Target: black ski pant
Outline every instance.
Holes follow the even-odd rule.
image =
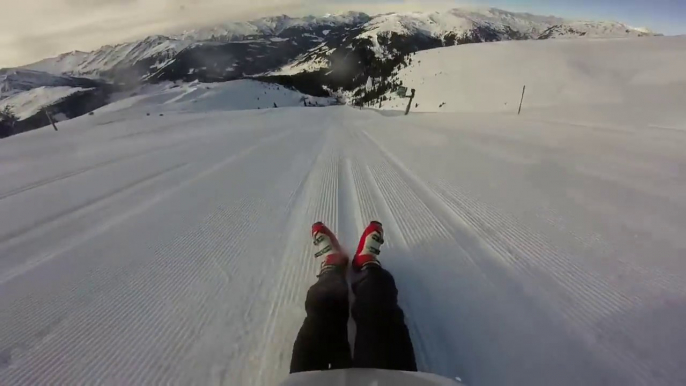
[[[305,304],[307,316],[294,344],[290,373],[322,370],[351,368],[370,368],[411,371],[417,370],[413,347],[404,318],[404,314],[397,302],[398,292],[392,275],[387,271],[379,267],[369,267],[360,273],[352,284],[355,301],[352,308],[352,315],[357,327],[354,349],[354,355],[351,356],[347,330],[349,311],[348,286],[344,274],[338,270],[331,270],[321,275],[317,283],[309,289]]]

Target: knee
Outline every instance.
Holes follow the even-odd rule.
[[[397,298],[397,289],[394,278],[389,272],[382,268],[373,267],[363,271],[358,279],[352,285],[353,292],[358,296],[373,298]]]
[[[311,287],[307,294],[306,305],[306,309],[309,313],[321,311],[326,312],[333,312],[339,310],[344,310],[347,314],[348,308],[348,288],[346,282],[344,280],[338,281],[320,282]]]

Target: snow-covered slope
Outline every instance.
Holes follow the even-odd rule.
[[[524,13],[514,13],[492,8],[460,8],[442,12],[422,12],[394,13],[377,16],[364,26],[366,31],[358,38],[367,38],[379,35],[395,33],[401,35],[421,34],[441,38],[450,33],[460,36],[479,27],[488,27],[500,33],[505,37],[513,33],[519,33],[525,36],[537,37],[541,32],[557,24],[563,23],[564,19],[553,17],[540,16]]]
[[[560,37],[626,37],[652,35],[653,33],[644,29],[637,29],[618,22],[602,21],[573,21],[551,16],[542,16],[525,13],[510,12],[494,8],[458,8],[443,12],[422,12],[394,13],[378,16],[374,18],[364,26],[366,32],[362,33],[358,38],[369,38],[374,36],[395,33],[401,35],[421,34],[434,37],[443,38],[450,33],[459,37],[481,28],[486,28],[496,33],[503,41],[509,38],[524,39],[530,39]]]
[[[560,24],[554,25],[540,34],[539,39],[572,38],[582,37],[591,38],[634,37],[652,36],[657,34],[647,29],[631,27],[625,24],[617,22],[574,21],[570,21]]]
[[[148,113],[155,114],[170,111],[180,111],[197,113],[215,111],[251,110],[303,106],[328,106],[336,103],[335,98],[320,98],[307,95],[276,85],[250,80],[239,80],[223,83],[202,83],[196,82],[179,84],[168,82],[152,85],[145,85],[134,91],[119,93],[112,96],[113,103],[96,110],[94,114],[110,113],[126,109],[126,115],[135,112],[135,114]]]
[[[37,71],[13,69],[2,69],[0,72],[0,101],[13,95],[41,87],[92,87],[96,84],[86,79],[81,79],[65,76],[51,74]]]
[[[28,118],[40,112],[42,108],[52,105],[76,93],[92,90],[92,88],[71,87],[65,86],[60,86],[56,87],[41,87],[15,94],[7,98],[0,100],[0,110],[9,105],[20,120]]]
[[[150,67],[160,67],[169,62],[174,56],[193,43],[190,41],[182,40],[161,36],[152,36],[139,41],[111,46],[105,46],[93,52],[85,53],[78,51],[61,55],[55,58],[46,59],[39,62],[21,67],[30,70],[42,71],[54,74],[66,74],[82,76],[99,76],[118,67],[124,69],[129,66],[133,66],[137,63],[144,60],[151,60]]]
[[[312,222],[325,221],[351,251],[368,221],[380,220],[386,228],[380,263],[394,276],[420,370],[462,380],[469,385],[518,385],[537,386],[620,385],[681,386],[686,378],[686,260],[686,151],[686,132],[677,127],[589,124],[577,96],[617,115],[632,115],[635,105],[612,102],[622,96],[606,91],[597,98],[580,88],[547,96],[572,112],[563,124],[555,107],[538,100],[541,114],[520,116],[469,112],[400,115],[348,107],[256,109],[259,94],[275,99],[283,91],[244,81],[212,87],[157,85],[106,109],[59,124],[59,132],[46,128],[0,140],[0,378],[2,385],[276,385],[288,375],[293,344],[304,319],[307,289],[318,280],[310,229]],[[467,56],[462,78],[506,80],[508,70],[532,82],[534,69],[547,76],[547,62],[530,60],[542,46],[572,77],[582,68],[590,80],[634,90],[643,84],[655,102],[645,105],[645,113],[661,104],[682,110],[684,56],[677,39],[628,40],[471,45],[484,48],[482,63]],[[622,62],[617,73],[600,64],[609,49]],[[642,69],[646,62],[628,60],[649,54],[663,57],[664,64]],[[252,110],[230,111],[244,94]],[[495,110],[484,97],[471,110]],[[584,53],[562,62],[561,51]],[[489,94],[496,81],[471,92]],[[506,50],[508,61],[497,53],[489,50]]]
[[[13,126],[11,131],[3,130],[0,134],[0,138],[41,127],[49,123],[48,118],[40,111],[46,108],[58,121],[79,116],[107,103],[110,90],[110,86],[94,80],[20,69],[5,69],[0,71],[0,109],[10,107],[14,114],[19,118],[19,122]]]
[[[656,123],[678,122],[686,117],[683,107],[686,96],[686,40],[682,37],[652,37],[654,38],[547,41],[506,42],[450,47],[420,52],[412,56],[412,63],[399,72],[398,78],[406,87],[417,89],[414,111],[436,112],[441,111],[472,111],[516,113],[521,98],[522,88],[526,85],[523,113],[528,114],[554,109],[560,117],[580,116],[581,112],[588,118],[604,111],[615,119],[621,119],[625,122]],[[405,109],[406,101],[390,94],[393,100],[383,103],[383,109]]]
[[[65,53],[53,58],[48,58],[32,64],[21,67],[24,69],[48,73],[55,75],[78,73],[79,71],[79,67],[91,57],[93,53],[78,51],[74,51],[67,53]],[[101,50],[107,49],[104,46]]]

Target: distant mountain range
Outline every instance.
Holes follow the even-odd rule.
[[[0,78],[1,99],[14,91],[26,91],[16,77],[28,73],[34,80],[36,71],[60,77],[87,78],[109,82],[120,88],[134,87],[143,83],[166,81],[197,81],[207,82],[226,81],[250,77],[280,83],[314,95],[324,95],[333,91],[350,94],[356,102],[368,101],[378,96],[365,94],[364,86],[370,78],[381,81],[391,78],[413,52],[451,45],[508,40],[578,38],[611,38],[653,36],[653,32],[616,22],[571,21],[556,17],[510,12],[493,8],[460,8],[442,12],[393,13],[371,16],[357,11],[343,14],[294,18],[287,16],[268,17],[246,22],[231,22],[211,27],[192,30],[169,36],[152,36],[138,41],[105,47],[91,52],[72,52],[21,67],[17,76]],[[32,82],[37,87],[50,85]]]
[[[105,46],[93,52],[72,52],[25,66],[22,68],[51,73],[129,81],[154,78],[165,78],[165,68],[173,66],[175,59],[195,61],[192,74],[174,74],[170,77],[194,78],[229,78],[255,74],[277,69],[307,54],[311,49],[326,46],[329,50],[339,48],[340,43],[369,40],[380,55],[386,49],[379,37],[401,36],[415,38],[425,37],[430,48],[437,44],[446,45],[501,40],[588,37],[624,37],[654,35],[649,30],[633,28],[617,22],[591,22],[569,21],[561,18],[509,12],[493,8],[461,8],[443,12],[390,13],[373,17],[356,11],[340,15],[312,16],[293,18],[286,16],[268,17],[246,22],[231,22],[212,27],[192,30],[170,36],[152,36],[139,41],[111,46]]]

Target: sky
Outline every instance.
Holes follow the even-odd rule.
[[[686,34],[686,0],[475,0],[461,1],[439,0],[432,1],[374,0],[364,2],[343,0],[163,0],[3,0],[3,19],[0,25],[0,68],[26,64],[74,50],[89,51],[104,45],[125,42],[151,35],[180,31],[184,29],[231,20],[248,20],[259,17],[281,14],[294,16],[341,12],[352,10],[373,14],[394,11],[426,11],[446,9],[467,5],[491,6],[512,11],[520,11],[578,19],[611,20],[620,21],[635,27],[647,27],[655,31],[669,35]]]

